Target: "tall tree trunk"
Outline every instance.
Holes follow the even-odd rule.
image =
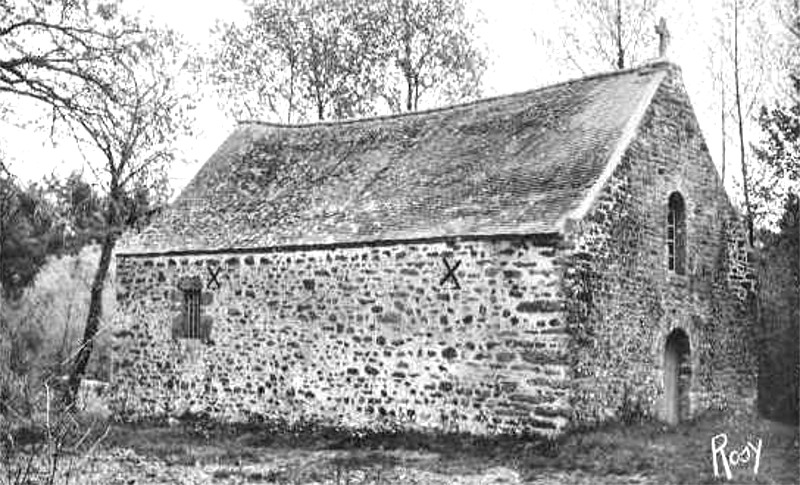
[[[722,141],[721,147],[722,151],[722,164],[721,171],[722,185],[724,190],[725,185],[726,165],[726,146],[725,107],[725,91],[724,76],[721,76],[722,93],[721,98],[721,119]]]
[[[739,5],[739,0],[734,0],[734,70],[735,92],[735,99],[737,112],[741,169],[742,173],[748,236],[748,240],[751,245],[753,244],[754,231],[753,226],[753,214],[751,205],[746,157],[745,156],[744,121],[742,117],[740,86],[739,46],[738,27]]]
[[[295,70],[295,63],[293,60],[290,64],[290,69],[289,92],[288,108],[287,117],[287,124],[291,124],[293,108],[294,106],[294,92]]]
[[[102,243],[100,260],[91,286],[89,310],[81,345],[69,378],[67,393],[67,404],[74,403],[83,377],[89,362],[93,348],[95,338],[98,333],[103,310],[102,295],[111,261],[112,254],[118,235],[114,229],[110,229],[105,236]]]
[[[413,107],[414,111],[418,111],[418,103],[420,95],[419,86],[420,88],[420,83],[419,76],[415,76],[414,79],[414,88]]]
[[[5,230],[4,225],[0,224],[0,315],[2,315],[2,311],[4,299],[4,289],[3,282],[2,278],[5,273],[4,268],[5,268],[3,251],[2,249],[4,244]],[[0,218],[4,217],[0,214]]]
[[[408,17],[410,13],[410,6],[408,0],[402,1],[403,37],[404,58],[401,62],[404,76],[406,80],[407,86],[406,108],[408,112],[415,110],[414,101],[414,74],[412,71],[412,32],[411,21]]]
[[[3,208],[4,212],[3,214],[0,214],[0,312],[2,309],[2,303],[4,299],[4,293],[3,278],[5,275],[5,262],[3,252],[3,247],[5,243],[6,230],[5,223],[5,208]]]
[[[10,176],[0,188],[0,302],[4,301],[6,289],[3,284],[3,279],[6,275],[6,263],[2,250],[7,241],[9,230],[18,213],[18,208],[14,208],[14,200],[17,196],[12,185]],[[13,285],[8,289],[13,289]]]
[[[324,99],[322,92],[322,89],[320,85],[320,76],[315,76],[314,81],[314,97],[316,104],[317,109],[318,121],[324,121],[324,110],[325,106]]]
[[[616,4],[617,10],[616,20],[617,34],[616,38],[618,59],[617,57],[617,69],[624,69],[625,64],[624,57],[624,51],[622,39],[622,19],[621,0],[617,0]]]
[[[118,184],[118,177],[116,173],[112,172],[109,195],[109,202],[106,211],[106,233],[103,239],[99,263],[95,272],[90,292],[90,300],[88,313],[81,344],[69,377],[68,385],[65,396],[65,401],[68,406],[75,403],[81,383],[90,359],[95,339],[99,329],[103,312],[102,295],[111,261],[113,249],[120,234],[119,222],[122,215],[123,197]],[[115,165],[110,161],[111,166]]]
[[[412,77],[410,75],[406,75],[407,87],[407,91],[406,108],[409,113],[414,110],[413,101],[413,92],[414,90]]]
[[[0,185],[0,209],[3,211],[0,214],[0,312],[2,311],[3,299],[3,282],[2,278],[4,274],[4,262],[2,249],[4,244],[4,239],[6,234],[5,225],[5,215],[6,211],[5,204],[5,192],[6,188],[5,185]],[[5,171],[5,166],[0,159],[0,174]]]

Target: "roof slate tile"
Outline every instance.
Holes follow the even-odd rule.
[[[637,106],[654,91],[653,84],[661,82],[663,69],[641,68],[585,78],[535,90],[424,112],[343,122],[288,126],[251,122],[241,124],[206,163],[174,203],[140,234],[126,234],[118,249],[126,253],[263,247],[473,235],[559,233],[559,221],[578,206],[600,177]]]

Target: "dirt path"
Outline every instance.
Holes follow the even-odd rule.
[[[285,453],[265,454],[264,463],[236,465],[223,464],[189,465],[168,464],[160,460],[147,459],[130,450],[120,450],[100,455],[85,468],[80,484],[128,485],[139,484],[178,484],[182,485],[214,483],[223,485],[242,484],[300,484],[351,485],[374,484],[465,485],[515,485],[525,483],[538,485],[560,483],[587,485],[594,484],[652,484],[659,483],[655,477],[640,474],[618,475],[600,475],[579,471],[544,470],[523,480],[519,471],[508,467],[495,466],[469,473],[449,473],[435,470],[430,464],[440,458],[435,455],[423,456],[413,452],[391,454],[399,463],[390,467],[384,464],[370,465],[365,463],[361,466],[343,465],[353,461],[352,454],[337,452],[294,453],[291,457]]]

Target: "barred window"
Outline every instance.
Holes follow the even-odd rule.
[[[201,293],[199,288],[193,288],[191,289],[185,289],[183,292],[184,299],[185,331],[184,338],[197,339],[201,338],[200,313]]]
[[[685,206],[683,198],[677,191],[670,195],[668,204],[667,225],[667,247],[668,269],[678,274],[685,274],[686,235],[685,212]]]

